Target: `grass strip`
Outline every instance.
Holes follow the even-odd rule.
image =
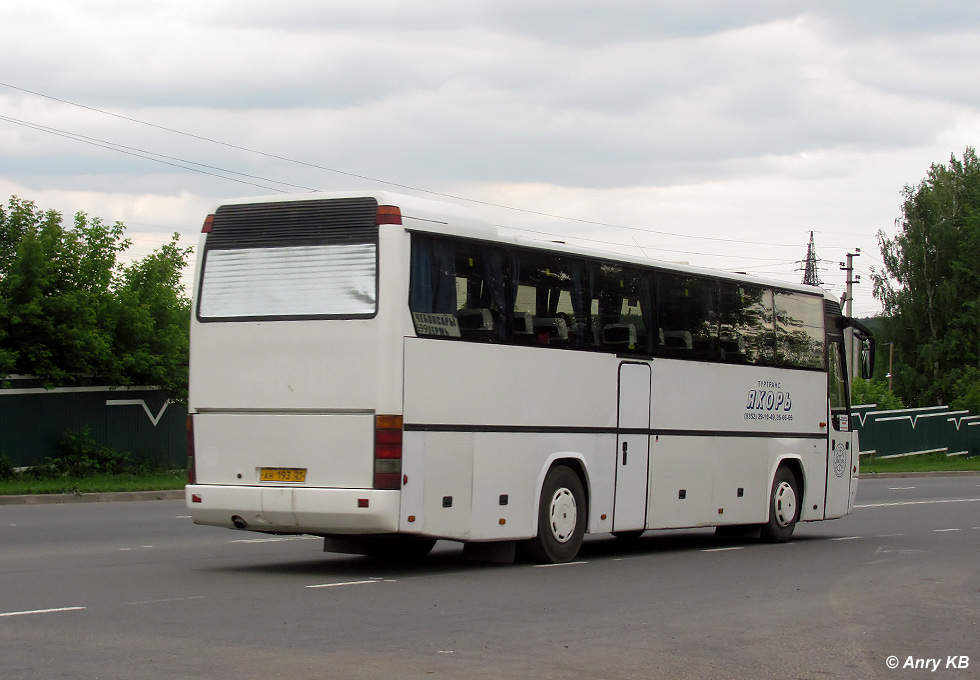
[[[185,470],[149,473],[144,475],[99,475],[83,477],[61,477],[53,479],[30,479],[19,477],[14,479],[0,481],[0,495],[26,495],[41,494],[129,492],[138,491],[153,491],[181,489],[185,486],[187,478]]]
[[[867,473],[938,472],[973,471],[980,471],[980,456],[968,457],[962,456],[948,457],[944,454],[924,454],[913,456],[906,456],[890,458],[862,457],[860,464],[860,472]]]

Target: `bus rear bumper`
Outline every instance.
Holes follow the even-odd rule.
[[[300,487],[203,485],[187,485],[184,497],[193,521],[197,524],[271,532],[323,534],[368,534],[397,532],[399,523],[399,491],[359,489],[306,488]]]

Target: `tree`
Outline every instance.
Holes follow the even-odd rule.
[[[118,385],[151,384],[166,388],[177,399],[186,394],[187,334],[190,302],[183,296],[179,278],[191,249],[178,247],[176,239],[128,266],[120,265],[118,256],[131,246],[122,223],[108,225],[79,211],[70,227],[63,226],[60,212],[39,210],[34,203],[13,196],[5,210],[0,206],[0,376],[16,373],[37,375],[46,387],[69,385],[97,376]]]
[[[952,155],[948,165],[932,165],[925,179],[917,185],[904,187],[902,215],[896,222],[899,231],[893,239],[878,232],[885,269],[873,271],[874,294],[883,304],[887,334],[894,343],[897,363],[894,373],[894,390],[909,404],[947,404],[976,390],[974,386],[980,378],[980,208],[980,163],[973,148],[967,148],[961,160]]]
[[[859,378],[855,378],[852,383],[852,398],[851,403],[855,405],[876,404],[879,410],[891,410],[905,408],[902,400],[892,392],[887,389],[887,383],[880,381],[867,380]]]

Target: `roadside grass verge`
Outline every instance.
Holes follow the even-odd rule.
[[[187,481],[186,471],[181,470],[151,472],[140,474],[93,475],[73,477],[62,477],[51,479],[34,479],[18,476],[13,479],[0,481],[0,495],[71,494],[118,492],[151,491],[182,489]]]
[[[944,454],[923,454],[923,455],[888,458],[862,457],[860,464],[860,472],[865,473],[939,472],[970,471],[980,471],[980,456],[968,457],[962,456],[948,457]]]

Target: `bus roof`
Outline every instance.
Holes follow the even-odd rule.
[[[495,225],[468,207],[444,200],[437,200],[387,191],[368,190],[364,191],[318,192],[239,198],[222,201],[212,212],[222,205],[237,205],[349,198],[374,198],[380,205],[399,206],[403,220],[406,230],[475,239],[500,244],[602,259],[671,271],[738,281],[782,289],[809,293],[837,301],[832,295],[818,287],[754,276],[746,274],[655,259],[648,257],[568,244],[558,240],[539,239],[501,233],[500,228],[510,228],[505,225]]]

